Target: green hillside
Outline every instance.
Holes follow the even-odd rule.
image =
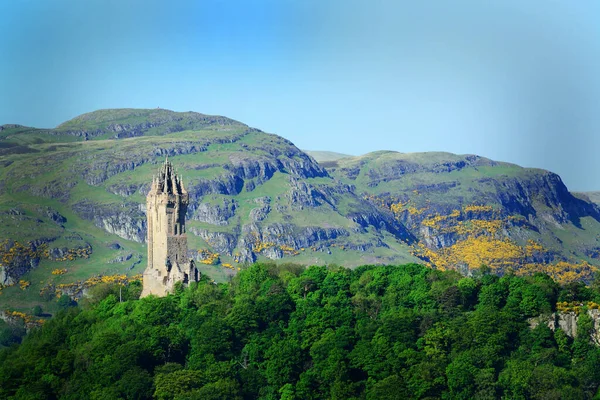
[[[229,119],[193,113],[178,113],[162,110],[104,110],[82,115],[51,131],[9,126],[0,131],[5,152],[0,157],[3,167],[0,171],[0,216],[2,223],[0,230],[2,265],[0,307],[27,308],[40,301],[40,289],[61,294],[74,288],[57,286],[83,281],[95,275],[137,275],[145,269],[145,199],[152,177],[167,155],[178,169],[190,194],[191,202],[188,215],[188,237],[190,252],[205,273],[220,281],[225,280],[247,264],[260,259],[282,259],[308,264],[341,263],[347,265],[417,261],[408,248],[411,236],[389,211],[381,210],[331,178],[323,168],[285,139],[265,133]]]
[[[591,280],[599,262],[600,214],[598,207],[587,198],[570,194],[559,176],[545,170],[525,168],[472,155],[459,155],[438,152],[416,153],[402,153],[382,151],[358,157],[342,159],[326,164],[332,176],[344,183],[354,185],[356,191],[382,207],[392,210],[398,219],[420,240],[419,256],[437,267],[458,269],[465,274],[485,263],[501,274],[509,268],[523,274],[543,270],[563,282],[575,279]]]
[[[254,261],[271,260],[304,264],[338,264],[348,266],[422,262],[439,269],[454,269],[468,275],[484,264],[500,275],[510,270],[522,275],[544,270],[562,283],[575,280],[591,281],[599,263],[600,211],[588,197],[572,196],[557,175],[541,170],[525,168],[476,156],[444,153],[402,153],[383,151],[356,157],[342,157],[338,154],[311,153],[330,160],[318,163],[287,140],[224,117],[159,109],[98,110],[75,118],[49,130],[10,125],[0,126],[0,308],[27,310],[41,302],[54,308],[53,298],[65,293],[76,299],[101,280],[126,283],[136,280],[145,267],[146,245],[145,197],[153,176],[167,155],[183,178],[191,200],[187,218],[190,254],[204,273],[218,281],[225,281]]]

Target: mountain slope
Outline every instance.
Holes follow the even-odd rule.
[[[0,126],[0,282],[0,307],[26,308],[64,293],[79,298],[90,286],[102,281],[126,283],[145,268],[145,198],[152,176],[168,154],[184,179],[191,201],[187,216],[190,253],[205,274],[222,281],[255,260],[270,259],[309,264],[339,263],[346,266],[423,262],[440,269],[456,269],[467,275],[484,264],[499,274],[511,271],[521,275],[543,270],[560,281],[591,280],[600,262],[600,210],[585,195],[572,196],[557,175],[543,170],[529,169],[476,156],[441,153],[404,154],[385,150],[358,157],[344,157],[319,163],[285,139],[227,118],[190,112],[181,113],[160,109],[146,110],[120,109],[95,111],[75,118],[51,130],[9,125]]]
[[[439,268],[456,268],[465,273],[484,264],[501,272],[511,269],[519,273],[542,271],[550,273],[560,280],[591,279],[598,261],[600,226],[600,210],[597,205],[569,193],[559,176],[544,170],[524,168],[511,164],[494,161],[474,155],[457,155],[446,153],[402,153],[383,151],[323,164],[332,176],[347,184],[355,185],[357,193],[361,193],[374,203],[393,211],[398,219],[420,240],[419,255]]]
[[[348,265],[418,261],[410,252],[409,244],[414,238],[389,210],[382,209],[354,193],[351,188],[331,178],[326,170],[288,141],[276,135],[267,134],[230,119],[193,113],[177,113],[166,110],[102,110],[80,116],[52,130],[40,130],[11,126],[2,128],[1,142],[7,150],[19,146],[28,151],[1,154],[0,161],[4,167],[0,172],[0,216],[2,223],[0,239],[5,239],[0,250],[3,261],[0,271],[0,283],[8,287],[0,300],[11,302],[10,297],[25,303],[39,301],[39,291],[68,292],[72,288],[56,286],[84,280],[95,274],[137,274],[145,268],[145,198],[152,176],[167,155],[178,169],[190,194],[188,217],[188,236],[190,253],[209,275],[221,280],[246,264],[261,258],[279,259],[285,257],[291,261],[310,264],[341,263]],[[31,284],[20,293],[17,283],[21,280]]]
[[[600,205],[600,192],[596,191],[592,192],[583,192],[573,193],[573,195],[580,198],[585,201]]]

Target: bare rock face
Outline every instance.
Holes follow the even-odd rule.
[[[554,331],[558,327],[569,336],[573,338],[577,336],[577,326],[578,318],[577,314],[573,312],[567,313],[558,313],[555,317]]]
[[[239,262],[244,263],[254,263],[257,259],[257,257],[255,253],[250,250],[246,248],[244,248],[240,250]]]
[[[131,259],[133,255],[132,253],[128,253],[126,254],[120,255],[109,261],[108,262],[108,263],[113,264],[118,263],[122,263]]]
[[[281,166],[278,165],[276,160],[274,160],[265,156],[259,156],[240,153],[241,154],[230,155],[229,160],[231,164],[226,167],[228,169],[238,176],[246,180],[257,178],[258,182],[265,182],[271,178],[276,171],[280,170]]]
[[[230,218],[234,216],[237,208],[237,204],[235,200],[230,200],[224,199],[222,204],[213,205],[205,202],[197,203],[191,219],[219,226],[227,225]]]
[[[255,198],[254,202],[260,206],[251,210],[249,215],[250,219],[254,222],[258,222],[264,220],[268,215],[271,210],[270,203],[270,198],[268,197]]]
[[[74,211],[82,218],[91,221],[98,227],[110,233],[115,234],[124,239],[131,240],[142,243],[146,241],[146,220],[145,215],[141,210],[139,205],[135,203],[117,204],[99,204],[88,201],[83,201],[73,205]]]
[[[36,267],[40,260],[30,259],[19,259],[21,260],[16,260],[8,265],[0,265],[0,285],[7,286],[16,284],[20,280],[18,279],[31,269]]]
[[[361,228],[365,229],[370,226],[372,226],[378,229],[385,230],[391,233],[398,238],[408,243],[412,243],[415,239],[414,235],[410,233],[404,225],[395,219],[391,213],[386,211],[380,210],[371,205],[368,207],[364,207],[359,211],[352,211],[345,217],[358,224]]]
[[[138,185],[132,184],[115,184],[108,187],[107,188],[108,191],[123,197],[128,197],[132,195],[139,189]]]
[[[430,227],[424,225],[420,225],[418,236],[422,238],[425,245],[430,248],[434,248],[439,249],[444,247],[448,247],[457,242],[458,236],[455,232],[448,232],[440,233],[436,232]]]
[[[314,226],[300,227],[290,223],[275,223],[263,226],[256,223],[252,223],[243,226],[241,234],[239,237],[238,248],[242,248],[249,253],[253,253],[254,257],[248,257],[255,260],[257,252],[271,259],[282,259],[287,252],[318,245],[320,247],[322,243],[327,242],[342,237],[348,237],[350,233],[346,230],[341,228],[326,228]]]
[[[249,215],[250,219],[254,222],[258,222],[264,220],[267,216],[271,210],[269,205],[265,205],[257,208],[252,209]]]
[[[325,169],[306,154],[300,150],[289,141],[276,135],[264,134],[265,138],[259,145],[253,146],[243,145],[247,153],[230,157],[231,166],[226,167],[245,179],[250,179],[257,178],[259,183],[269,180],[275,171],[286,173],[293,177],[302,179],[320,177],[329,177],[328,173]],[[278,146],[274,143],[282,144],[283,147]],[[267,157],[259,155],[267,153]],[[251,157],[247,156],[252,153]]]
[[[66,222],[67,222],[67,219],[57,211],[50,207],[48,207],[38,206],[36,210],[39,214],[43,215],[45,214],[49,219],[55,223],[60,226]]]
[[[191,200],[197,201],[204,196],[214,194],[236,195],[240,193],[244,186],[244,180],[240,177],[234,174],[225,174],[220,177],[213,179],[205,179],[188,184],[188,190]]]
[[[194,227],[192,227],[188,230],[195,235],[201,237],[208,243],[212,246],[213,250],[219,253],[230,255],[232,255],[235,248],[237,244],[238,240],[237,236],[233,234],[224,232],[218,232],[210,231],[206,229],[201,229]]]
[[[529,319],[530,328],[533,329],[540,324],[545,324],[553,331],[560,329],[568,336],[572,338],[577,337],[577,331],[578,321],[580,317],[576,312],[558,312],[550,315],[544,315]],[[591,339],[596,345],[600,345],[600,310],[594,309],[587,310],[587,315],[593,320],[593,328],[591,334]]]
[[[320,204],[322,204],[321,197],[321,193],[316,190],[311,186],[300,180],[294,178],[290,178],[290,190],[285,194],[292,209],[297,210],[301,210],[307,207],[316,207]]]
[[[30,244],[28,247],[23,249],[23,251],[17,251],[9,262],[0,263],[0,285],[8,286],[16,284],[23,275],[33,268],[38,266],[40,259],[35,250],[35,244]],[[11,240],[8,240],[3,243],[3,252],[7,252],[15,246],[15,242]]]
[[[256,258],[256,248],[263,247],[259,253],[271,259],[279,259],[284,257],[285,253],[282,249],[290,251],[297,250],[341,237],[346,237],[350,234],[346,230],[338,228],[304,227],[298,227],[292,224],[277,223],[264,226],[253,223],[242,226],[241,232],[234,233],[218,232],[192,227],[188,230],[194,234],[201,237],[218,253],[232,255],[237,247],[240,262],[254,262]],[[260,246],[266,243],[270,244],[267,246]]]

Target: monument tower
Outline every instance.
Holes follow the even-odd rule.
[[[143,289],[141,297],[151,294],[163,296],[172,291],[175,283],[181,281],[184,285],[190,282],[199,280],[199,273],[193,261],[189,259],[187,252],[187,238],[185,226],[185,217],[189,200],[189,196],[180,177],[176,173],[171,162],[167,158],[158,173],[153,179],[151,188],[147,196],[147,224],[148,264],[143,276]]]

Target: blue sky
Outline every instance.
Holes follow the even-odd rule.
[[[469,153],[558,172],[571,190],[600,190],[600,111],[600,23],[600,2],[556,0],[498,1],[259,0],[227,1],[18,0],[0,2],[0,124],[12,123],[49,128],[80,114],[102,108],[164,108],[228,116],[268,132],[284,136],[303,149],[328,150],[357,155],[376,150],[417,151],[446,151],[462,154]]]

